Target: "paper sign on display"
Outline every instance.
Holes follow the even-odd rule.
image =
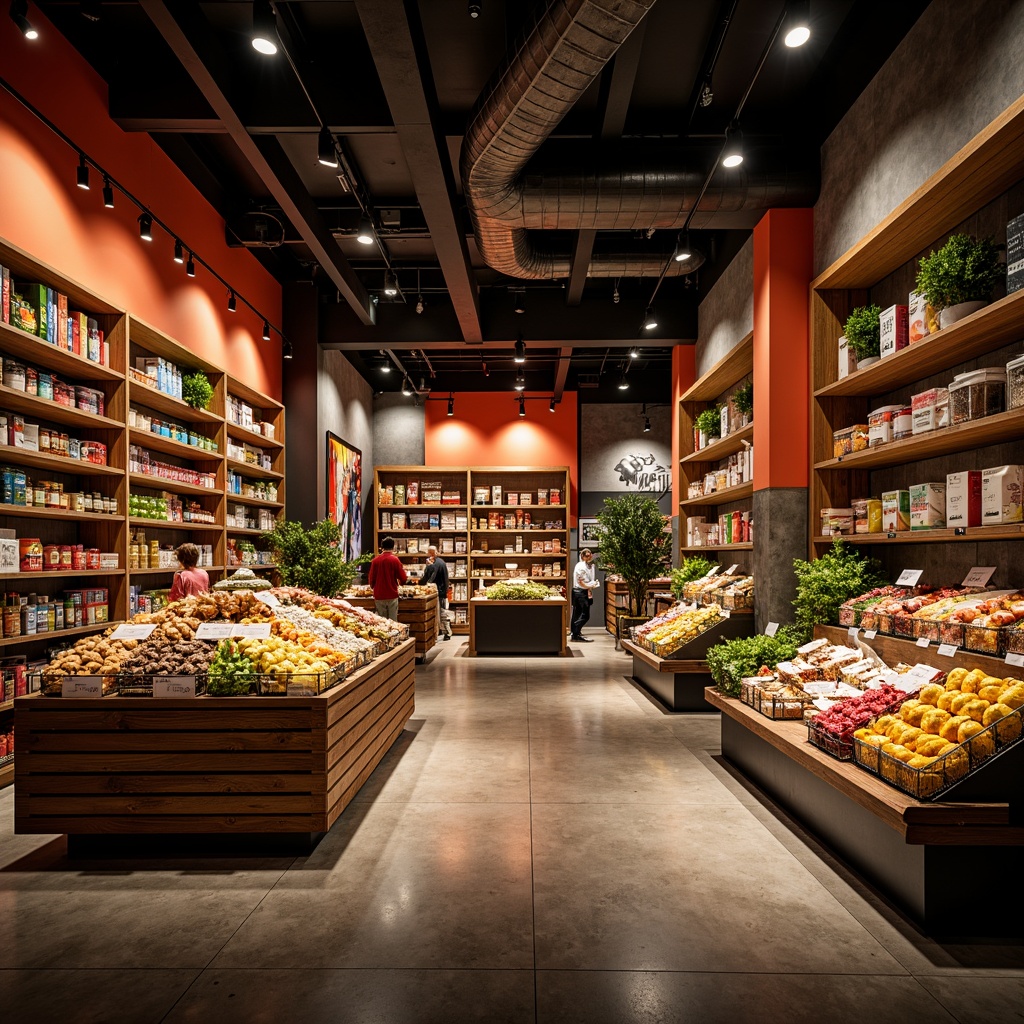
[[[849,627],[848,632],[848,636],[855,641],[860,631],[858,627]]]
[[[958,649],[957,645],[951,644],[940,644],[936,652],[941,656],[953,658],[957,653]]]
[[[916,646],[920,647],[925,648],[929,647],[930,642],[927,637],[920,637],[916,642]]]
[[[738,563],[735,563],[725,570],[725,575],[732,575],[736,571],[738,567]]]
[[[988,584],[997,567],[991,566],[985,567],[973,567],[963,581],[962,586],[967,587],[983,587]]]
[[[891,681],[892,685],[901,690],[908,693],[916,692],[921,687],[922,683],[920,677],[916,677],[911,673],[903,674],[895,673],[896,678]]]
[[[1024,654],[1014,653],[1008,653],[1005,658],[1005,664],[1018,667],[1024,667]]]
[[[869,630],[864,630],[864,638],[870,640],[875,639],[877,635],[877,631],[873,629]]]
[[[902,572],[896,581],[896,585],[905,586],[915,586],[918,582],[923,574],[923,570],[913,569],[907,569]]]
[[[286,696],[317,696],[317,690],[315,686],[307,683],[293,682],[288,682],[286,688]]]
[[[230,622],[209,622],[201,623],[197,628],[195,634],[196,639],[205,640],[215,640],[226,639],[232,635],[232,631],[235,627],[235,624]]]
[[[280,606],[280,602],[276,596],[266,591],[257,591],[254,595],[257,600],[272,608]]]
[[[828,710],[832,705],[832,701],[824,697],[818,697],[812,701],[812,704],[820,710]]]
[[[103,697],[101,676],[69,676],[62,679],[62,697],[69,698],[75,697],[80,698],[99,698]]]
[[[114,630],[109,639],[114,640],[144,640],[148,638],[156,628],[156,624],[137,624],[123,623]]]
[[[194,675],[186,675],[182,676],[153,676],[153,697],[158,698],[190,698],[196,696],[196,680]]]
[[[776,635],[780,624],[777,622],[770,622],[765,626],[764,635],[768,636],[772,636]]]
[[[271,623],[267,622],[266,623],[250,624],[239,624],[234,626],[231,633],[231,637],[243,637],[261,639],[265,639],[270,637]]]

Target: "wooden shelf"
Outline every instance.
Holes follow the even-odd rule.
[[[753,332],[750,332],[728,353],[692,385],[687,390],[681,397],[681,402],[710,402],[718,398],[724,391],[750,373],[753,367]]]
[[[284,508],[283,502],[254,498],[227,492],[226,496],[229,501],[234,504],[241,504],[278,509]]]
[[[68,425],[83,429],[121,430],[124,426],[120,422],[105,416],[98,415],[73,407],[64,406],[53,401],[0,385],[0,406],[11,411],[35,417],[46,421]]]
[[[486,529],[474,529],[469,532],[473,535],[486,535],[509,534],[519,535],[526,534],[561,534],[565,532],[564,530],[551,529],[544,527],[538,527],[530,525],[518,528]]]
[[[83,522],[124,522],[125,516],[105,513],[73,512],[61,509],[5,504],[0,504],[0,515],[15,516],[33,518],[44,517],[60,521]]]
[[[821,471],[877,468],[894,466],[1009,441],[1019,440],[1024,434],[1024,406],[1010,411],[855,452],[815,464],[814,469]]]
[[[90,577],[94,578],[125,575],[125,568],[88,570],[75,570],[67,568],[57,570],[34,572],[0,573],[0,579],[17,580],[31,582],[52,579],[76,579],[82,577]]]
[[[520,509],[528,510],[543,509],[552,509],[563,510],[567,507],[561,504],[557,505],[548,504],[542,505],[524,505],[520,504],[514,505],[492,505],[475,505],[467,506],[472,510],[483,510],[506,511],[510,510],[514,511]]]
[[[273,480],[275,481],[284,479],[284,473],[266,469],[255,465],[227,458],[227,468],[242,475],[251,479]]]
[[[276,439],[268,438],[262,434],[244,427],[229,420],[224,420],[228,436],[235,440],[239,440],[257,447],[276,449],[280,449],[284,447],[283,443]]]
[[[843,535],[842,539],[845,543],[858,545],[911,544],[946,542],[975,542],[1024,539],[1024,524],[1011,524],[1002,526],[967,527],[962,534],[954,529],[941,529],[906,531],[898,531],[892,536],[885,532],[865,534]],[[814,544],[831,545],[834,536],[818,535],[813,537]]]
[[[683,546],[679,549],[684,552],[712,552],[736,550],[753,550],[754,546],[752,542],[744,542],[742,543],[736,543],[720,545]]]
[[[221,417],[207,410],[193,408],[183,401],[130,378],[130,404],[137,405],[171,416],[182,423],[220,425],[224,422]]]
[[[680,464],[711,463],[716,463],[741,450],[744,446],[744,442],[751,443],[753,436],[753,422],[737,430],[713,443],[680,459]]]
[[[381,528],[382,532],[386,532],[391,535],[417,534],[415,535],[425,534],[445,536],[452,535],[464,535],[466,531],[452,530],[442,530],[435,528],[423,527],[421,528],[392,529],[385,531]]]
[[[148,474],[136,473],[129,473],[129,482],[136,487],[142,487],[169,492],[220,497],[224,494],[223,490],[204,487],[167,479],[163,477]]]
[[[6,323],[0,323],[0,348],[4,353],[45,367],[71,379],[85,381],[118,381],[124,379],[124,374],[59,348]]]
[[[749,481],[744,483],[694,499],[685,499],[679,502],[681,508],[693,508],[718,506],[741,500],[753,495],[753,482]]]
[[[258,529],[243,528],[239,527],[227,526],[222,528],[220,526],[216,529],[225,529],[229,535],[262,536],[269,531]]]
[[[450,504],[426,504],[421,503],[413,505],[403,504],[378,505],[378,511],[385,511],[393,509],[402,510],[424,510],[431,511],[454,510],[465,510],[468,506],[464,504],[460,505]]]
[[[14,757],[11,760],[0,767],[0,788],[13,783],[15,770]]]
[[[515,552],[491,551],[474,550],[469,552],[472,557],[481,559],[510,558],[522,558],[527,557],[536,558],[545,557],[543,558],[561,559],[566,557],[568,552],[564,550],[559,552],[531,552],[527,551]]]
[[[542,583],[547,580],[566,580],[567,576],[531,576],[533,575],[510,577],[512,576],[482,576],[478,575],[470,578],[475,580],[507,582],[513,580],[526,580]]]
[[[138,428],[129,428],[128,433],[130,442],[142,447],[158,451],[195,462],[220,462],[223,458],[223,452],[214,452],[181,442],[168,437]]]
[[[11,446],[0,446],[0,459],[17,464],[75,476],[102,476],[123,477],[124,469],[70,458],[29,451],[25,449]]]
[[[111,621],[67,629],[44,632],[0,639],[0,647],[5,647],[23,643],[54,638],[65,638],[98,632],[108,628],[119,626],[121,621]],[[75,575],[86,575],[81,572]]]
[[[175,567],[157,568],[150,567],[146,568],[135,568],[129,569],[129,576],[164,574],[177,572],[179,568]],[[225,566],[196,566],[208,573],[219,573],[225,570]]]
[[[224,531],[224,525],[184,522],[177,522],[139,517],[130,517],[129,524],[134,527],[184,531],[192,532],[197,531]]]
[[[270,411],[279,412],[284,410],[283,404],[255,390],[237,378],[229,374],[227,378],[227,390],[229,395],[242,400],[263,412]]]

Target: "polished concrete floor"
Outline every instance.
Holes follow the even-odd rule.
[[[417,670],[417,708],[410,726],[330,833],[308,857],[68,862],[63,838],[12,836],[13,792],[0,794],[0,1023],[245,1022],[463,1022],[825,1022],[975,1022],[985,1024],[1024,1019],[1024,948],[1010,945],[942,946],[927,939],[720,761],[718,716],[666,714],[628,679],[630,662],[601,630],[589,630],[596,642],[575,646],[572,659],[467,658],[461,638],[438,646]],[[951,879],[951,901],[1012,898],[1016,880]]]

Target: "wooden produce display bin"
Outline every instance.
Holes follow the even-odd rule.
[[[469,654],[542,654],[564,656],[568,653],[566,643],[568,623],[569,603],[564,599],[501,601],[493,601],[486,598],[474,598],[469,601],[470,614]]]
[[[19,834],[69,834],[69,851],[74,852],[75,837],[161,835],[308,835],[310,843],[331,827],[394,742],[414,711],[414,643],[409,639],[321,695],[304,697],[200,697],[189,699],[110,697],[98,699],[16,698],[15,832]]]
[[[409,626],[411,639],[415,640],[415,651],[417,659],[422,660],[428,651],[436,645],[438,631],[437,606],[438,598],[435,594],[428,597],[412,598],[399,598],[398,622]],[[375,601],[371,598],[345,597],[344,599],[353,606],[375,611]]]
[[[606,579],[604,583],[605,599],[605,628],[614,637],[619,638],[618,621],[620,615],[628,615],[629,607],[629,594],[626,582]],[[661,579],[651,582],[648,588],[648,603],[649,609],[643,609],[642,614],[649,610],[652,602],[656,600],[656,596],[667,590],[670,585],[671,581],[667,579]]]

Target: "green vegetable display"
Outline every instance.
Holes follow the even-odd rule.
[[[708,572],[718,564],[700,555],[694,555],[684,559],[681,566],[671,570],[671,593],[676,600],[681,600],[683,596],[683,589],[686,583],[706,576]]]
[[[779,662],[794,657],[799,640],[795,627],[786,626],[780,629],[775,636],[761,635],[731,640],[710,648],[706,656],[710,673],[719,691],[728,696],[737,697],[740,693],[740,680],[745,677],[756,675],[762,666],[773,668]]]
[[[512,583],[498,582],[487,588],[485,592],[486,596],[489,600],[541,600],[554,596],[561,596],[548,587],[536,582],[529,581],[525,583]]]
[[[255,669],[249,658],[239,650],[236,644],[230,640],[224,640],[219,645],[208,672],[207,693],[212,696],[232,696],[249,694]]]

